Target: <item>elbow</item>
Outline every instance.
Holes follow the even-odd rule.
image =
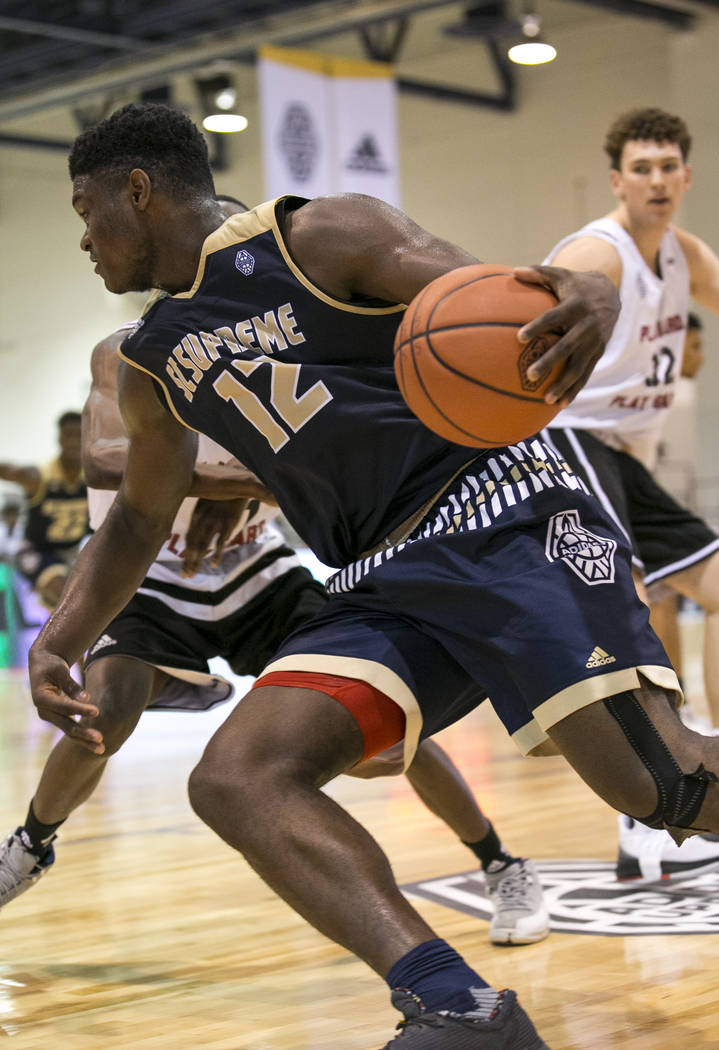
[[[102,460],[92,456],[85,455],[82,460],[83,472],[87,485],[92,488],[101,490],[103,489],[118,490],[121,480],[121,476],[115,471],[109,469],[103,464]]]

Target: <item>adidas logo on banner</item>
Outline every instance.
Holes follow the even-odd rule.
[[[361,171],[367,173],[385,174],[390,170],[382,157],[379,146],[374,136],[368,133],[362,137],[355,147],[345,164],[346,169],[354,171]]]
[[[610,655],[600,647],[596,646],[593,650],[585,666],[589,669],[595,668],[616,662],[616,658]]]

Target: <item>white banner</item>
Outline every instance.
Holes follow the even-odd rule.
[[[267,47],[260,52],[259,81],[266,194],[268,199],[287,193],[311,197],[337,192],[355,191],[370,194],[396,205],[400,204],[397,137],[396,89],[390,66],[381,63],[350,60],[298,50]]]

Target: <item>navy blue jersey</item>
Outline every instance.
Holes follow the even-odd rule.
[[[76,545],[89,531],[88,501],[85,481],[81,476],[73,483],[68,481],[58,458],[41,469],[41,479],[37,492],[28,502],[28,511],[24,538],[38,550],[49,550],[70,548]]]
[[[293,261],[281,235],[283,209],[302,206],[302,198],[281,198],[230,218],[206,240],[194,285],[188,292],[158,298],[121,346],[121,357],[153,376],[162,387],[170,409],[183,424],[214,439],[254,472],[274,494],[289,522],[324,562],[339,567],[375,546],[439,491],[472,456],[471,451],[437,437],[415,418],[399,392],[393,369],[393,339],[404,310],[402,304],[336,300],[312,284]]]

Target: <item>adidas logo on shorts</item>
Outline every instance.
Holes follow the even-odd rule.
[[[585,666],[589,669],[595,668],[616,662],[616,658],[610,655],[600,647],[596,646],[593,650]]]
[[[111,637],[107,634],[103,634],[97,641],[90,650],[90,655],[94,655],[99,650],[108,646],[116,644],[116,640]]]

